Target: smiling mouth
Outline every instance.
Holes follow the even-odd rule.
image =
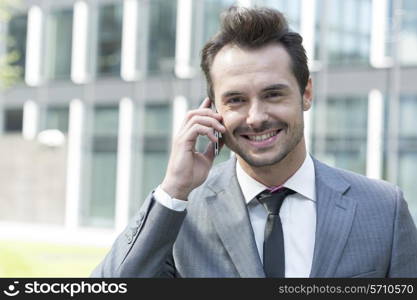
[[[278,129],[280,130],[273,131],[268,133],[256,135],[240,135],[243,137],[251,141],[260,142],[265,141],[271,138],[272,137],[277,135],[282,129]]]

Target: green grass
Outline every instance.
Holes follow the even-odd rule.
[[[0,241],[0,277],[72,277],[89,277],[91,272],[104,257],[109,250],[108,248],[104,248],[84,246],[73,246],[44,243],[5,241]]]

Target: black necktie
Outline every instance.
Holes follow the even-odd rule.
[[[270,191],[266,190],[261,193],[256,197],[260,203],[264,205],[268,212],[267,222],[265,228],[263,251],[263,259],[264,269],[266,277],[279,278],[285,277],[285,262],[284,243],[282,226],[279,214],[279,211],[286,196],[287,196],[296,192],[287,188],[282,188],[277,191],[272,193]]]

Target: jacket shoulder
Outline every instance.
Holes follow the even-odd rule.
[[[317,162],[316,167],[323,172],[323,170],[333,178],[330,180],[344,180],[349,186],[346,192],[346,194],[353,197],[357,197],[361,199],[366,199],[378,201],[387,201],[392,205],[396,199],[397,199],[403,194],[398,186],[384,180],[370,178],[364,175],[348,170],[329,166],[321,162]]]

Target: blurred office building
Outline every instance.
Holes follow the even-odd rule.
[[[206,85],[199,66],[201,47],[219,28],[219,12],[233,4],[244,6],[267,6],[280,9],[288,17],[291,27],[303,36],[313,80],[315,93],[312,110],[305,115],[308,150],[316,157],[332,165],[398,184],[403,190],[413,216],[417,220],[417,1],[412,0],[85,0],[22,0],[20,6],[0,28],[0,56],[13,52],[20,54],[11,64],[21,68],[20,81],[9,88],[0,91],[0,221],[48,224],[81,230],[92,228],[114,232],[120,231],[136,211],[148,193],[160,183],[164,175],[172,139],[187,109],[196,108],[206,95]],[[231,154],[224,148],[216,162],[226,160]]]

